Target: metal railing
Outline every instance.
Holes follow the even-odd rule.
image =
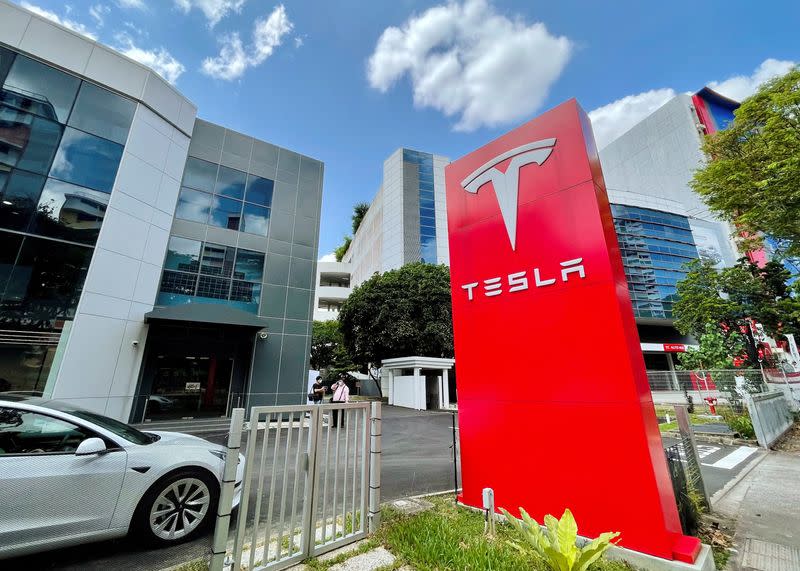
[[[234,409],[230,435],[246,434],[246,459],[242,488],[242,497],[232,546],[226,545],[230,506],[220,506],[211,570],[220,571],[227,552],[232,570],[278,570],[360,539],[376,527],[379,515],[380,465],[380,403],[366,403],[252,407],[249,422],[244,422],[244,409]],[[235,461],[242,436],[230,440],[226,465]],[[234,495],[223,490],[222,497],[231,502]]]
[[[656,371],[648,370],[647,374],[650,387],[652,392],[685,392],[699,394],[703,398],[707,396],[722,396],[726,398],[733,393],[735,397],[743,392],[750,394],[755,394],[767,391],[764,374],[758,369],[720,369],[716,370],[701,370],[689,371],[685,370],[665,371]]]

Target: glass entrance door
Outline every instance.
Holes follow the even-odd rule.
[[[216,355],[203,355],[181,356],[164,354],[156,356],[156,364],[151,393],[147,399],[146,419],[153,420],[210,417],[217,417],[225,415],[234,361],[233,357],[220,357]]]

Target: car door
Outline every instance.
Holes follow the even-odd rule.
[[[77,457],[74,452],[80,442],[89,437],[98,436],[86,427],[51,416],[14,407],[0,407],[0,547],[20,546],[106,530],[114,513],[125,473],[127,453],[121,448],[112,448],[105,453]]]

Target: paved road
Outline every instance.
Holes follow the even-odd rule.
[[[724,487],[726,483],[732,479],[753,460],[757,457],[760,449],[740,446],[730,446],[719,444],[705,443],[700,440],[697,444],[701,465],[701,470],[709,497]],[[670,446],[679,442],[676,438],[663,437],[664,446]]]
[[[451,413],[418,412],[392,407],[383,408],[382,498],[386,500],[437,491],[452,489],[453,482]],[[174,565],[202,555],[210,549],[210,534],[192,542],[168,549],[148,550],[131,540],[125,539],[60,550],[20,559],[4,562],[3,568],[19,569],[88,571],[99,570],[149,571]],[[757,455],[733,446],[700,444],[702,470],[711,495],[720,489]],[[211,441],[222,443],[226,437],[224,433],[204,435]],[[665,446],[675,444],[675,440],[664,438]],[[257,492],[253,489],[250,497],[255,498]]]

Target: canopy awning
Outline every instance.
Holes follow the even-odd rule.
[[[267,319],[236,308],[219,304],[191,303],[177,306],[160,306],[145,314],[145,322],[149,323],[161,321],[172,321],[227,325],[262,329],[267,327]]]

